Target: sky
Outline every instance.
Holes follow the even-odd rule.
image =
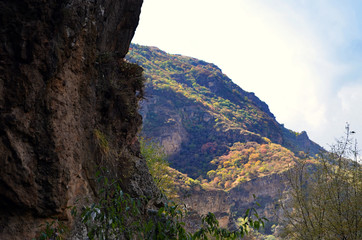
[[[144,0],[141,12],[140,21],[132,42],[148,46],[155,46],[169,53],[193,57],[216,64],[230,78],[244,90],[255,93],[262,101],[266,102],[279,123],[296,132],[306,131],[311,139],[326,148],[344,135],[346,122],[350,123],[350,128],[355,132],[354,137],[362,149],[362,0],[295,0],[291,1],[275,0]]]

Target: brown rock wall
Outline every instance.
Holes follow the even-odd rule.
[[[196,231],[200,225],[202,215],[205,215],[209,212],[214,213],[218,220],[221,227],[233,229],[238,218],[244,216],[246,209],[255,208],[259,215],[267,218],[275,224],[281,216],[281,209],[277,207],[277,203],[280,198],[281,194],[286,188],[285,180],[285,176],[278,174],[271,175],[251,180],[246,182],[240,183],[235,187],[227,191],[216,189],[211,189],[207,190],[203,189],[199,190],[192,190],[183,195],[180,200],[188,207],[192,214],[191,217],[186,218],[187,228],[192,231]],[[256,195],[256,200],[261,206],[256,205],[253,195]]]
[[[124,190],[135,195],[144,195],[154,198],[157,193],[144,161],[140,159],[138,142],[136,136],[142,121],[137,111],[139,98],[142,94],[143,83],[141,69],[123,61],[138,22],[142,0],[77,0],[59,1],[27,0],[19,1],[5,0],[0,2],[0,40],[0,221],[0,239],[28,239],[34,237],[39,225],[53,216],[70,223],[72,220],[66,208],[73,205],[80,195],[92,197],[96,187],[93,179],[96,165],[112,166],[111,177],[122,177]],[[105,159],[95,137],[95,130],[102,132],[106,137],[112,152]]]

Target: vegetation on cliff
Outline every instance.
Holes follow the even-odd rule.
[[[209,171],[207,174],[211,185],[224,189],[229,189],[237,185],[241,182],[249,181],[255,178],[266,176],[272,174],[281,173],[294,166],[295,162],[298,158],[294,154],[294,153],[278,144],[273,143],[263,144],[259,144],[255,142],[250,142],[244,143],[236,142],[229,150],[228,154],[219,157],[213,160],[211,163],[216,165],[217,169]]]
[[[213,124],[216,129],[224,130],[236,128],[241,129],[248,130],[257,134],[273,137],[273,131],[278,130],[279,126],[274,120],[274,116],[269,110],[267,105],[261,101],[252,93],[245,92],[224,75],[219,68],[212,64],[192,58],[176,55],[168,54],[156,48],[151,48],[133,44],[128,55],[129,60],[138,64],[144,68],[145,72],[145,76],[148,82],[147,88],[151,96],[156,95],[154,91],[167,94],[175,105],[175,107],[182,107],[188,104],[193,104],[204,107],[204,110],[211,114],[215,123]],[[148,121],[144,124],[152,123],[155,121]],[[266,128],[265,124],[270,124],[269,128]],[[188,102],[184,102],[185,98]]]
[[[147,166],[151,174],[156,185],[165,196],[169,199],[175,198],[177,194],[176,190],[175,181],[175,177],[173,169],[170,168],[167,159],[167,157],[161,146],[157,142],[150,140],[144,139],[146,138],[141,137],[140,142],[141,146],[141,151],[142,157],[146,160]]]
[[[203,180],[208,179],[213,185],[227,190],[241,181],[283,171],[299,157],[305,157],[305,152],[315,155],[321,147],[309,140],[305,132],[299,134],[287,129],[276,121],[274,115],[269,111],[268,106],[253,94],[245,91],[235,84],[213,64],[185,56],[168,54],[154,47],[148,47],[132,44],[127,59],[143,67],[146,80],[146,99],[142,104],[141,113],[144,117],[143,134],[160,142],[165,147],[171,166],[181,172],[195,179]]]
[[[98,239],[102,240],[113,239],[151,239],[168,240],[166,239],[190,240],[221,239],[229,240],[240,239],[246,235],[252,230],[258,230],[264,226],[264,222],[268,219],[259,216],[255,208],[247,209],[238,227],[231,230],[220,227],[217,218],[213,213],[209,212],[201,217],[201,224],[196,232],[190,232],[186,230],[184,220],[188,214],[186,206],[164,199],[164,201],[159,203],[158,209],[148,209],[147,207],[152,200],[144,196],[132,196],[122,191],[120,179],[111,180],[104,176],[108,170],[101,167],[97,172],[97,181],[103,186],[97,194],[99,199],[83,207],[80,215],[81,221],[86,229],[87,235],[90,239]],[[153,148],[153,143],[147,143],[143,151],[155,181],[163,179],[161,173],[168,173],[167,166],[164,159],[158,155],[160,148]],[[46,225],[45,231],[40,235],[38,239],[65,239],[66,231],[62,226],[53,222]],[[164,184],[158,185],[163,193],[167,193],[170,185]],[[76,207],[72,207],[72,213],[75,217],[77,213]]]

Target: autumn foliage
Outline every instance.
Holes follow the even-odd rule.
[[[275,173],[281,173],[293,166],[298,158],[289,150],[278,144],[271,143],[265,144],[259,144],[255,142],[242,143],[238,142],[232,146],[227,154],[217,158],[211,162],[217,166],[217,170],[210,170],[207,174],[209,178],[209,184],[220,188],[229,189],[241,182],[250,180],[254,178],[269,175]]]

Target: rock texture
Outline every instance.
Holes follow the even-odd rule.
[[[143,101],[143,104],[141,109],[141,113],[144,119],[157,116],[159,123],[166,123],[163,125],[168,126],[163,128],[159,128],[155,126],[146,127],[151,131],[158,137],[160,143],[163,147],[163,149],[168,156],[178,153],[180,151],[182,143],[188,141],[188,133],[183,124],[183,118],[179,111],[178,111],[173,108],[173,104],[171,100],[167,100],[167,98],[161,98],[156,96],[149,92],[147,100]],[[157,108],[153,106],[158,106]]]
[[[189,230],[196,231],[200,223],[201,216],[206,214],[209,212],[213,212],[217,218],[221,227],[233,229],[236,225],[237,219],[244,216],[246,209],[255,208],[259,215],[265,217],[269,220],[266,224],[265,232],[271,235],[271,226],[276,223],[282,217],[280,208],[278,208],[278,203],[277,203],[286,187],[285,180],[285,176],[282,174],[274,174],[242,183],[241,183],[235,188],[231,189],[230,191],[226,191],[219,189],[194,189],[181,196],[180,200],[186,204],[192,214],[187,220],[187,226]],[[255,203],[256,200],[260,206]],[[252,196],[255,195],[256,199]]]
[[[82,196],[92,197],[97,186],[93,180],[96,165],[111,166],[113,170],[110,175],[123,178],[123,189],[134,195],[145,195],[153,199],[157,193],[144,161],[140,158],[138,141],[136,135],[143,120],[137,111],[138,102],[142,95],[143,80],[141,68],[123,60],[138,23],[142,0],[47,0],[24,0],[20,1],[2,0],[0,6],[0,135],[0,239],[30,239],[35,236],[39,225],[53,216],[72,226],[72,218],[66,209]],[[111,150],[105,154],[97,134],[101,132]]]

